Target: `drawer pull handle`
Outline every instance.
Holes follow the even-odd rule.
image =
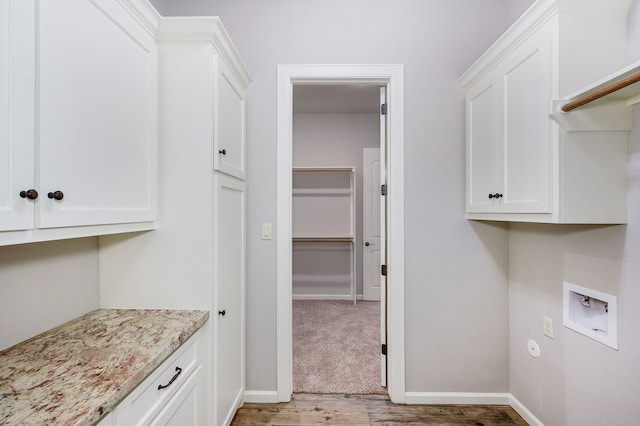
[[[226,149],[221,149],[220,151],[219,149],[219,154],[224,155],[222,156],[226,155],[227,152]]]
[[[158,385],[158,390],[160,390],[169,387],[178,377],[181,374],[182,370],[180,367],[176,366],[175,372],[176,370],[177,372],[168,383],[169,384],[163,385]]]
[[[503,196],[503,195],[499,193],[495,193],[497,194],[489,194],[488,197],[489,199],[496,198],[496,199],[504,197]]]

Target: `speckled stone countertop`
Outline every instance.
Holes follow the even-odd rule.
[[[113,408],[208,320],[209,313],[205,311],[99,309],[0,352],[0,425],[92,425]]]

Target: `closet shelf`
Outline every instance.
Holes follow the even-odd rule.
[[[314,173],[324,173],[324,172],[328,173],[343,172],[347,173],[353,171],[355,167],[296,167],[291,170],[295,173],[305,172]]]
[[[640,70],[640,62],[637,62],[589,86],[576,94],[565,104],[560,108],[564,112],[568,112],[594,101],[608,96],[612,99],[625,99],[629,106],[640,102]]]
[[[292,286],[294,299],[348,299],[356,303],[356,249],[355,245],[356,213],[355,167],[331,167],[297,167],[292,169],[292,232],[293,256],[292,261],[293,277]]]
[[[339,243],[350,243],[354,241],[354,238],[350,236],[344,237],[313,236],[297,237],[294,236],[292,239],[293,242],[316,242]]]
[[[631,106],[640,102],[640,60],[590,85],[562,100],[553,101],[553,110],[551,117],[567,131],[618,131],[631,130],[632,125]]]

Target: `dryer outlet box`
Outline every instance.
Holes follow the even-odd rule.
[[[617,333],[617,300],[615,296],[569,283],[564,281],[563,294],[563,325],[573,330],[613,348],[618,350]]]

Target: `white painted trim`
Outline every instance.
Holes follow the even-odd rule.
[[[406,392],[406,404],[415,405],[428,405],[432,404],[447,405],[510,405],[529,425],[536,426],[545,426],[542,422],[516,398],[510,393],[492,393],[470,392]]]
[[[406,404],[415,405],[427,405],[431,404],[452,405],[456,404],[475,405],[509,405],[511,401],[511,393],[486,393],[464,392],[406,392]]]
[[[277,403],[278,401],[278,393],[275,391],[246,391],[244,397],[244,402],[247,403],[266,403],[264,404]]]
[[[540,420],[529,410],[516,398],[511,394],[510,396],[511,402],[510,400],[510,405],[529,425],[534,426],[544,426],[544,423]]]
[[[293,84],[352,84],[361,83],[387,86],[389,123],[389,135],[387,154],[389,172],[387,177],[389,214],[388,219],[388,268],[389,296],[387,301],[389,316],[388,363],[388,389],[391,400],[396,403],[405,403],[405,347],[404,324],[404,65],[279,65],[277,73],[277,294],[277,387],[278,401],[285,402],[290,400],[292,391],[292,337],[291,240],[292,233],[291,224],[292,110]]]

